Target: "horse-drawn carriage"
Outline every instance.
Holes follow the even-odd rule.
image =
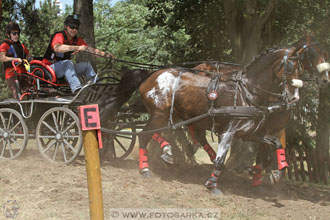
[[[277,152],[278,169],[279,173],[274,173],[274,180],[278,180],[282,171],[287,165],[285,161],[285,154],[279,139],[273,135],[284,128],[290,116],[290,105],[299,100],[299,89],[303,84],[299,78],[305,69],[325,82],[329,82],[330,64],[326,62],[322,52],[313,36],[307,35],[293,46],[279,49],[268,50],[243,68],[228,65],[222,66],[217,63],[193,69],[176,67],[162,69],[151,73],[141,70],[126,72],[120,81],[105,82],[101,80],[94,84],[85,86],[75,97],[62,96],[62,98],[50,97],[25,100],[6,100],[0,103],[0,151],[0,158],[16,158],[22,153],[29,137],[36,138],[39,149],[42,155],[49,160],[54,161],[59,159],[69,164],[79,155],[82,143],[80,125],[76,113],[77,106],[85,104],[97,103],[103,105],[101,115],[111,118],[110,122],[105,120],[105,127],[111,129],[111,135],[105,139],[112,142],[112,156],[119,158],[123,158],[128,155],[134,146],[136,134],[134,123],[128,123],[132,115],[120,110],[122,105],[132,94],[135,90],[139,89],[142,101],[151,116],[143,130],[139,135],[139,163],[141,175],[148,177],[150,173],[146,148],[148,143],[152,139],[158,142],[163,151],[161,158],[166,162],[170,163],[174,162],[170,144],[163,139],[158,132],[168,129],[186,125],[194,127],[197,140],[207,152],[214,163],[214,168],[205,186],[213,193],[219,193],[217,186],[217,181],[222,170],[226,155],[235,136],[240,138],[274,146]],[[217,154],[211,149],[205,137],[205,131],[213,129],[220,137]],[[48,74],[42,72],[43,68],[31,68],[33,73],[41,72],[40,79]],[[129,138],[129,143],[124,144],[117,142],[119,138]],[[262,167],[255,170],[255,177],[260,176]],[[28,94],[39,96],[38,86],[36,92]],[[117,155],[117,149],[121,149],[123,154]],[[31,131],[27,129],[26,123],[28,123]],[[125,132],[116,131],[115,127]],[[49,81],[55,81],[50,76]],[[11,150],[15,145],[16,151]],[[117,148],[114,143],[118,143]]]
[[[30,87],[23,92],[17,83],[17,88],[18,99],[8,99],[0,101],[0,159],[16,159],[22,154],[28,143],[28,139],[35,139],[36,144],[42,156],[48,160],[54,162],[62,162],[68,164],[74,161],[80,153],[82,148],[82,133],[79,119],[77,115],[77,107],[84,104],[101,103],[104,95],[111,96],[118,86],[119,80],[113,77],[109,77],[101,78],[94,84],[85,85],[77,94],[73,95],[68,85],[64,79],[57,79],[55,73],[50,67],[39,60],[33,60],[29,63],[25,59],[24,63],[29,71],[25,76],[29,78]],[[122,159],[128,156],[132,150],[136,139],[136,135],[110,135],[109,139],[105,141],[109,147],[112,158]],[[113,122],[108,125],[113,129],[136,131],[134,124],[127,123],[133,115],[126,112],[116,114],[113,118]]]

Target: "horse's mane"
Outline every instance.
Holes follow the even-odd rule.
[[[277,50],[277,48],[268,48],[266,49],[259,54],[253,57],[251,61],[245,65],[243,69],[244,69],[244,71],[245,73],[248,68],[249,68],[265,55]]]

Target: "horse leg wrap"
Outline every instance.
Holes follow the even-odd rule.
[[[287,167],[288,167],[288,165],[286,161],[285,152],[285,150],[283,149],[277,149],[276,151],[277,155],[277,159],[278,169],[281,170]]]
[[[211,161],[214,162],[216,158],[216,154],[215,152],[209,144],[205,144],[203,147],[203,149],[207,152],[209,156]]]
[[[147,154],[147,150],[145,149],[139,149],[139,168],[141,173],[148,171],[149,171],[149,168]]]
[[[221,171],[217,170],[214,168],[212,171],[211,175],[208,179],[205,184],[206,188],[210,190],[216,188],[217,188],[217,182],[220,175]]]
[[[271,170],[270,176],[269,174],[271,184],[275,184],[275,183],[279,182],[284,172],[284,169],[289,166],[288,165],[286,161],[285,152],[285,150],[281,148],[279,148],[276,150],[277,160],[277,169]]]
[[[159,143],[161,148],[163,149],[165,146],[170,145],[170,144],[163,139],[158,133],[154,133],[152,137],[152,139]]]
[[[259,165],[255,165],[255,166],[249,168],[249,174],[252,175],[253,175],[252,184],[253,187],[258,186],[262,184],[262,171],[263,171],[261,167]]]
[[[160,145],[160,146],[163,150],[163,155],[162,153],[161,157],[166,163],[173,164],[174,162],[174,160],[172,152],[171,145],[162,138],[158,133],[154,133],[154,135],[152,137],[153,140],[157,141]]]

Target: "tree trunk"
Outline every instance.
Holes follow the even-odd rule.
[[[308,172],[309,182],[313,182],[314,181],[313,174],[312,170],[313,170],[312,152],[311,148],[307,147],[306,149],[305,147],[306,159]]]
[[[327,160],[329,156],[329,148],[330,126],[330,119],[329,121],[330,114],[329,107],[330,109],[330,104],[328,98],[330,95],[330,87],[326,87],[328,88],[320,88],[319,102],[318,111],[318,118],[316,142],[316,152],[319,170],[320,180],[322,182],[327,185],[328,172],[329,168],[328,167],[328,162]]]
[[[94,28],[93,7],[93,0],[74,0],[74,14],[79,14],[81,23],[79,31],[79,36],[83,38],[89,46],[96,48],[95,47],[95,41]],[[78,53],[77,56],[77,62],[83,62],[81,61],[89,62],[91,63],[95,71],[96,71],[96,61],[95,57],[90,55],[91,54]]]
[[[263,37],[263,31],[270,20],[270,16],[274,10],[277,3],[276,0],[270,0],[264,5],[260,5],[257,0],[252,0],[244,1],[244,11],[242,16],[242,11],[239,11],[240,7],[238,7],[238,0],[224,0],[224,7],[226,19],[226,24],[231,46],[233,49],[233,53],[236,62],[241,63],[246,63],[250,61],[255,55],[259,53],[264,46]],[[262,14],[259,13],[261,7],[264,7],[264,13]]]
[[[304,154],[301,148],[299,146],[297,149],[299,157],[300,169],[300,175],[303,182],[307,181],[306,180],[305,172],[304,161]]]
[[[2,24],[2,0],[0,0],[0,24]]]
[[[319,168],[317,159],[316,150],[314,150],[312,155],[313,157],[313,164],[314,170],[313,168],[314,183],[319,183],[320,181]]]

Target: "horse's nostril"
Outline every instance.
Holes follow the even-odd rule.
[[[300,98],[298,95],[297,97],[293,97],[289,103],[290,104],[292,104],[298,102]]]

